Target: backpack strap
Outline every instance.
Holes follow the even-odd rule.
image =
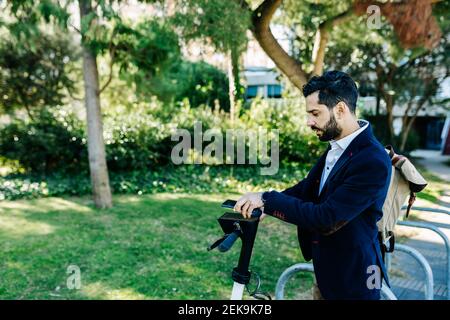
[[[410,211],[410,210],[414,203],[416,199],[416,197],[415,193],[411,191],[410,194],[409,201],[408,199],[408,204],[406,212],[406,217],[407,219]]]
[[[386,145],[388,146],[384,146],[386,147],[384,148],[388,150],[388,154],[392,161],[393,156],[394,158],[395,152],[392,146],[393,145]]]

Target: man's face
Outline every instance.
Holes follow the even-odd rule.
[[[308,116],[307,121],[307,125],[315,132],[318,137],[320,141],[329,141],[334,139],[338,137],[341,133],[342,129],[337,122],[333,112],[329,110],[327,106],[319,103],[319,91],[317,91],[306,97],[306,109]]]

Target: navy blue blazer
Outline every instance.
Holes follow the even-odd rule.
[[[388,190],[391,173],[391,161],[384,148],[373,135],[370,123],[350,144],[338,160],[329,175],[320,195],[318,193],[322,172],[329,147],[306,177],[296,185],[281,192],[272,191],[264,194],[265,201],[264,212],[289,223],[297,225],[299,242],[304,258],[308,261],[312,259],[317,283],[322,295],[326,299],[380,299],[380,289],[376,286],[367,286],[368,281],[374,285],[373,277],[375,268],[380,271],[379,275],[389,283],[380,248],[376,223],[382,216],[382,207]]]

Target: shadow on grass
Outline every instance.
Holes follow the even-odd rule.
[[[51,198],[23,201],[0,202],[0,240],[3,247],[0,253],[0,299],[228,299],[232,288],[231,271],[237,263],[239,252],[239,244],[225,255],[217,251],[207,252],[205,248],[223,234],[216,220],[225,210],[219,207],[223,199],[237,196],[223,195],[193,195],[164,193],[144,196],[118,196],[114,198],[114,208],[107,210],[96,210],[88,198]],[[262,277],[262,290],[273,293],[277,278],[285,268],[301,260],[294,228],[274,219],[266,219],[260,226],[255,245],[252,266]],[[77,265],[81,271],[81,290],[68,290],[66,282],[68,277],[67,270],[68,265]],[[292,287],[297,288],[309,287],[312,282],[311,275],[305,275]]]

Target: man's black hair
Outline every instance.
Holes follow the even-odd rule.
[[[346,73],[339,71],[329,71],[320,76],[315,76],[310,79],[307,84],[303,86],[303,95],[306,97],[316,91],[319,91],[319,103],[325,105],[331,110],[335,105],[341,101],[346,103],[352,113],[355,113],[356,106],[358,95],[357,86],[351,77]]]

